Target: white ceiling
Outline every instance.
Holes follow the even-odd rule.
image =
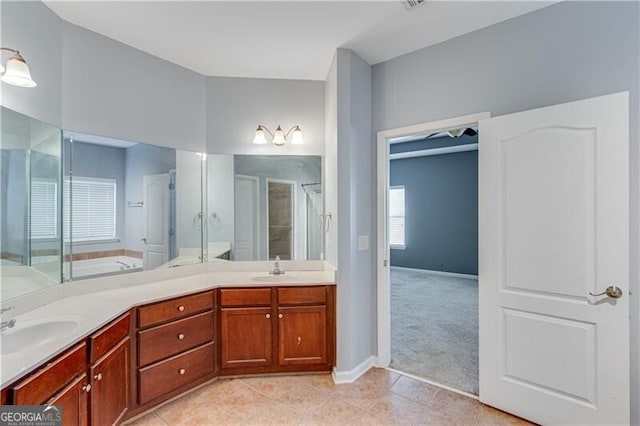
[[[45,4],[63,19],[204,75],[267,78],[324,80],[337,47],[351,48],[371,65],[547,6],[554,2],[528,1],[428,1],[413,9],[407,9],[403,0],[347,1],[115,1],[67,1],[45,0]]]

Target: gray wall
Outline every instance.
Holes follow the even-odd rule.
[[[400,185],[405,187],[405,249],[391,249],[390,265],[403,267],[477,275],[478,267],[478,160],[477,151],[464,152],[393,160],[390,163],[390,185],[395,186]],[[422,149],[432,149],[431,143],[423,145]],[[453,139],[444,137],[447,142]]]
[[[1,15],[1,30],[0,37],[3,47],[8,47],[20,50],[31,70],[32,77],[38,84],[37,89],[28,89],[2,84],[1,97],[2,105],[57,127],[61,127],[62,77],[62,20],[41,2],[21,1],[2,1],[0,5]],[[8,58],[8,52],[2,52],[3,64]]]
[[[128,207],[128,201],[137,202],[143,200],[143,177],[147,175],[162,174],[176,169],[176,153],[175,149],[159,147],[143,144],[137,144],[126,149],[125,181],[125,202],[124,206],[125,214],[125,232],[122,236],[124,248],[142,252],[144,248],[144,244],[141,239],[145,236],[145,221],[142,208],[136,207]]]
[[[73,145],[73,177],[107,178],[116,180],[116,234],[120,242],[93,244],[74,242],[73,247],[73,253],[81,253],[125,248],[124,242],[125,202],[126,149],[97,145],[74,140]],[[65,172],[69,170],[68,154],[66,158]]]
[[[62,45],[62,123],[65,129],[85,133],[202,152],[205,147],[205,78],[201,75],[67,22],[63,22]]]
[[[218,77],[206,77],[206,87],[207,109],[206,115],[207,137],[207,152],[219,154],[233,154],[324,155],[324,82],[318,81]],[[305,141],[305,145],[293,145],[289,144],[279,147],[269,144],[259,146],[252,144],[255,130],[258,124],[264,125],[273,132],[279,124],[285,132],[295,125],[299,125],[302,129]]]
[[[638,2],[563,2],[374,66],[373,71],[373,127],[376,131],[489,110],[494,116],[622,91],[630,91],[631,241],[631,295],[632,401],[637,401],[640,396],[640,357],[639,348],[640,334],[639,275],[640,253],[638,249],[640,177],[639,170],[639,133],[640,39]],[[632,423],[640,424],[640,405],[632,404]],[[358,188],[367,191],[367,185]],[[373,161],[369,166],[375,168]]]
[[[375,171],[371,166],[374,162],[374,148],[371,142],[371,67],[351,50],[338,49],[336,60],[336,82],[331,84],[337,91],[330,97],[337,99],[336,124],[336,134],[327,136],[337,140],[337,179],[336,186],[330,185],[329,189],[337,192],[337,219],[334,223],[329,243],[337,242],[337,297],[338,301],[337,320],[337,372],[349,372],[364,362],[375,352],[376,333],[376,287],[373,268],[373,252],[370,248],[375,246],[373,213],[372,208]],[[358,236],[365,236],[369,239],[369,249],[358,250]]]

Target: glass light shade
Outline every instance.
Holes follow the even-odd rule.
[[[35,81],[31,77],[29,68],[21,55],[15,54],[7,61],[6,68],[6,72],[0,78],[3,82],[20,87],[36,87],[37,85]]]
[[[260,125],[256,130],[253,142],[255,144],[261,145],[262,144],[267,144],[267,140],[265,136],[265,132]]]
[[[293,132],[293,134],[291,142],[293,144],[299,145],[304,144],[304,140],[302,132],[299,126],[296,126]]]
[[[278,126],[274,133],[273,139],[273,143],[274,145],[281,146],[285,144],[285,138],[284,133],[280,126]]]

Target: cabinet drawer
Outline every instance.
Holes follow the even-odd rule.
[[[144,368],[139,369],[139,403],[144,404],[154,399],[188,384],[214,371],[214,347],[213,342]]]
[[[90,363],[93,364],[119,343],[123,339],[129,335],[130,317],[128,313],[113,322],[108,326],[89,337],[90,359]]]
[[[138,332],[138,366],[144,366],[208,342],[213,339],[214,331],[213,313],[209,311],[198,315],[151,328],[143,331]]]
[[[271,305],[271,288],[250,288],[246,289],[220,289],[220,302],[222,306],[267,306]]]
[[[173,299],[145,306],[138,308],[138,327],[143,328],[167,322],[176,319],[184,317],[213,308],[213,291],[207,292]]]
[[[42,404],[50,398],[67,384],[80,374],[84,373],[87,365],[87,359],[86,344],[83,343],[71,349],[61,356],[48,364],[42,369],[19,383],[13,388],[14,394],[13,404],[18,405],[38,405]]]
[[[327,286],[311,286],[309,287],[281,287],[277,289],[278,305],[320,304],[327,304]]]

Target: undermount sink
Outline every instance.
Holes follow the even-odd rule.
[[[80,324],[78,319],[71,317],[62,317],[50,320],[48,319],[28,320],[23,322],[18,321],[14,328],[4,331],[0,336],[2,356],[14,353],[21,352],[64,338],[74,331]]]
[[[288,282],[294,281],[298,279],[297,277],[285,274],[281,274],[283,275],[272,275],[258,276],[252,277],[252,280],[262,282],[283,282],[290,281]]]

